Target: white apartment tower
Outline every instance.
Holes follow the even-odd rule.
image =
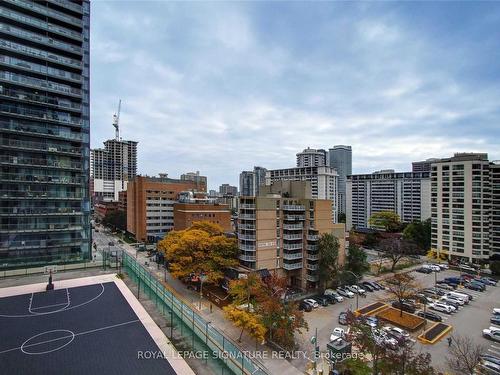
[[[118,195],[120,191],[127,190],[127,182],[135,178],[137,171],[137,142],[112,139],[104,142],[104,148],[100,149],[92,149],[90,161],[91,166],[90,171],[93,190],[93,201],[118,201],[119,197]]]
[[[323,166],[327,166],[327,152],[322,149],[312,149],[308,147],[308,148],[299,153],[296,154],[297,162],[297,167],[308,167]]]
[[[432,195],[432,246],[438,253],[447,255],[450,260],[459,261],[477,262],[482,259],[488,259],[490,255],[490,236],[494,231],[490,229],[490,218],[492,201],[490,175],[490,165],[487,154],[477,153],[457,153],[452,157],[438,160],[433,162],[431,167]],[[491,180],[496,181],[497,170],[494,166]],[[496,190],[498,194],[498,185]]]
[[[500,161],[495,161],[490,164],[490,177],[492,197],[492,206],[490,222],[490,255],[493,256],[500,257]]]
[[[369,219],[373,213],[383,211],[391,211],[397,213],[400,217],[402,222],[423,221],[431,217],[430,208],[430,172],[396,172],[392,170],[383,170],[369,174],[352,175],[347,177],[346,186],[346,217],[347,231],[353,227],[360,228],[369,228]]]

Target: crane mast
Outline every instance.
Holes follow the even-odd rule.
[[[115,138],[118,142],[120,140],[119,131],[119,122],[121,107],[121,99],[119,99],[118,110],[113,116],[113,126],[115,129]]]

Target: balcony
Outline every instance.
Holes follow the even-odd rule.
[[[0,104],[0,112],[22,116],[28,118],[33,118],[39,120],[47,121],[47,120],[56,122],[81,126],[83,123],[82,119],[74,117],[64,112],[60,112],[49,110],[38,110],[23,106],[19,105],[14,105]]]
[[[30,224],[10,224],[0,225],[0,233],[20,233],[43,232],[71,231],[79,230],[83,229],[82,225],[69,224],[68,223],[64,224],[40,224],[36,225]]]
[[[256,256],[253,256],[240,254],[239,257],[240,260],[244,261],[255,262],[256,260]]]
[[[318,235],[307,235],[307,240],[310,241],[318,241],[320,238],[320,236]]]
[[[22,207],[10,207],[6,208],[0,208],[0,215],[5,216],[69,216],[78,216],[83,215],[81,208],[59,207],[45,207],[41,208],[33,207],[35,208],[29,207],[26,208]]]
[[[283,243],[283,249],[286,250],[301,250],[303,247],[302,243],[296,244]]]
[[[318,254],[313,254],[307,253],[306,259],[307,257],[307,259],[312,261],[319,260],[319,258],[320,258]]]
[[[300,269],[303,267],[303,263],[302,262],[294,263],[285,263],[285,261],[282,265],[282,268],[286,270],[293,270]]]
[[[10,156],[0,156],[0,163],[3,164],[13,165],[28,166],[32,166],[54,168],[60,169],[77,170],[82,170],[83,164],[78,162],[58,161],[49,160],[45,159],[33,158],[26,158]]]
[[[84,198],[83,194],[75,193],[56,192],[36,191],[31,191],[9,190],[0,190],[0,198],[5,199],[22,199],[24,198],[38,200],[75,200],[80,200]]]
[[[239,219],[251,220],[255,220],[255,214],[240,214],[239,217]]]
[[[52,128],[39,127],[33,124],[21,124],[14,120],[8,121],[0,120],[0,130],[7,131],[15,134],[30,135],[37,137],[50,138],[57,138],[65,140],[69,140],[81,142],[84,140],[86,135],[83,133],[70,132],[68,128],[60,128],[56,127]]]
[[[84,180],[83,178],[72,177],[68,176],[59,176],[35,175],[13,174],[4,173],[0,176],[0,180],[6,182],[13,182],[30,183],[34,182],[39,183],[55,184],[66,185],[78,184],[83,184]]]
[[[88,241],[81,239],[79,240],[37,240],[15,241],[6,241],[0,244],[1,249],[18,250],[36,248],[46,248],[59,247],[66,246],[64,247],[75,246],[80,246]]]
[[[238,227],[239,229],[250,230],[255,230],[255,225],[247,224],[239,224]]]
[[[300,232],[303,228],[303,225],[301,224],[283,224],[283,229],[286,230],[300,230]]]
[[[76,26],[82,26],[82,20],[65,14],[61,12],[42,6],[34,2],[30,2],[23,0],[3,0],[6,2],[11,3],[16,5],[33,11],[37,13],[57,19],[65,22],[70,23]]]
[[[79,13],[83,13],[82,6],[72,2],[65,0],[48,0],[49,2],[57,4],[62,7],[69,9],[70,9]]]
[[[251,251],[255,252],[255,245],[250,245],[242,244],[240,243],[238,247],[240,250],[245,251]]]
[[[284,215],[284,219],[290,221],[301,221],[305,220],[305,216],[303,215]]]
[[[318,270],[319,266],[316,264],[310,264],[308,263],[306,267],[309,270],[314,270],[312,271]]]
[[[305,211],[305,207],[301,205],[283,205],[282,210],[285,211]]]
[[[319,280],[319,276],[317,275],[313,275],[307,274],[306,279],[309,281],[314,282],[318,282]]]
[[[13,139],[5,139],[0,145],[1,147],[18,148],[25,150],[42,151],[54,152],[70,154],[75,155],[82,156],[82,149],[68,146],[64,145],[48,144],[26,141],[21,141]]]
[[[240,207],[242,209],[255,209],[255,204],[241,204]]]
[[[302,240],[302,235],[298,234],[283,234],[283,239],[288,240]]]
[[[309,243],[306,247],[307,250],[310,251],[317,251],[318,249],[318,245],[309,245]]]
[[[80,83],[82,80],[82,76],[78,74],[55,68],[49,67],[35,63],[29,62],[28,61],[6,56],[0,56],[0,64],[10,67],[14,67],[25,71],[39,73],[46,75],[50,77],[61,78],[75,82]]]
[[[303,254],[301,252],[297,253],[291,253],[283,252],[283,256],[282,254],[283,259],[290,260],[301,259],[303,258]]]
[[[19,84],[32,88],[45,90],[53,92],[60,94],[69,95],[81,98],[82,96],[82,90],[62,84],[57,83],[50,81],[44,80],[10,72],[0,71],[0,79],[2,80]]]
[[[14,99],[23,101],[23,103],[38,104],[47,105],[53,107],[58,107],[59,109],[72,111],[80,113],[82,109],[82,105],[63,98],[39,94],[34,93],[24,90],[20,90],[9,88],[0,89],[0,96]]]
[[[255,235],[251,235],[239,234],[238,237],[239,239],[244,240],[254,241],[256,240],[256,236]]]

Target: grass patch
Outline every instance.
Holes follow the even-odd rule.
[[[379,319],[383,320],[410,331],[414,331],[420,327],[425,323],[425,319],[410,313],[404,312],[401,317],[401,310],[390,307],[376,314]]]

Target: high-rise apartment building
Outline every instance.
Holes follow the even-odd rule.
[[[221,194],[223,196],[237,196],[238,194],[238,189],[236,186],[232,186],[228,184],[221,184],[219,188],[219,194]]]
[[[431,158],[429,159],[424,160],[426,161],[421,161],[413,162],[412,165],[412,171],[415,172],[430,172],[431,170],[431,164],[434,162],[440,160],[435,158]]]
[[[320,167],[327,166],[327,152],[323,149],[312,149],[308,147],[301,152],[296,154],[297,163],[297,167]]]
[[[303,289],[315,289],[319,284],[318,268],[319,258],[318,242],[321,234],[326,233],[333,233],[340,241],[339,258],[339,263],[343,264],[345,256],[345,224],[333,224],[331,219],[332,201],[327,199],[312,199],[311,181],[278,181],[269,186],[263,186],[259,196],[255,197],[245,196],[240,197],[238,225],[238,240],[240,252],[239,256],[241,265],[251,270],[269,270],[287,278],[290,285]]]
[[[199,171],[195,171],[197,172],[189,172],[181,175],[180,178],[183,181],[191,181],[195,182],[197,187],[197,191],[206,191],[208,185],[206,176],[202,176]]]
[[[253,171],[244,171],[240,173],[240,195],[249,196],[255,196],[259,195],[259,191],[261,186],[265,185],[265,182],[267,169],[259,166],[255,166]]]
[[[490,217],[492,201],[490,175],[490,165],[487,154],[473,153],[457,153],[452,157],[438,160],[433,162],[431,168],[432,206],[432,246],[438,253],[447,255],[450,260],[476,262],[482,259],[488,259],[490,255]],[[494,171],[493,176],[497,175]]]
[[[423,221],[431,217],[430,208],[430,172],[394,172],[394,170],[385,170],[368,174],[352,175],[347,177],[346,190],[346,221],[348,231],[353,227],[360,228],[370,228],[368,221],[372,214],[382,211],[391,211],[397,213],[400,217],[402,222]]]
[[[115,202],[119,200],[119,192],[127,190],[127,183],[135,178],[137,174],[137,142],[118,139],[112,139],[104,142],[104,149],[91,149],[91,159],[90,169],[92,189],[93,193],[92,197],[93,203],[102,201],[107,202],[113,201]]]
[[[279,181],[310,181],[311,185],[311,193],[313,199],[327,199],[332,201],[332,219],[335,224],[337,221],[337,211],[338,197],[337,193],[338,175],[335,169],[324,166],[315,166],[313,167],[300,167],[272,170],[268,170],[266,174],[266,185],[270,185]]]
[[[91,245],[89,187],[89,75],[90,69],[89,50],[90,6],[89,1],[69,1],[55,0],[45,1],[5,0],[0,3],[0,160],[2,176],[0,184],[0,258],[2,263],[19,262],[43,262],[69,258],[77,260],[91,257]]]
[[[490,222],[490,256],[500,257],[500,161],[495,161],[490,164],[490,178],[492,198],[492,204]]]
[[[177,203],[182,192],[187,191],[195,191],[197,184],[193,181],[184,181],[176,179],[168,178],[166,174],[160,174],[160,177],[137,176],[134,180],[129,182],[127,188],[127,231],[135,236],[138,241],[154,241],[161,238],[167,233],[174,228],[174,204]]]
[[[330,149],[328,153],[329,161],[329,166],[337,170],[338,176],[338,213],[346,214],[346,188],[347,176],[352,174],[352,150],[351,146],[337,145]]]

